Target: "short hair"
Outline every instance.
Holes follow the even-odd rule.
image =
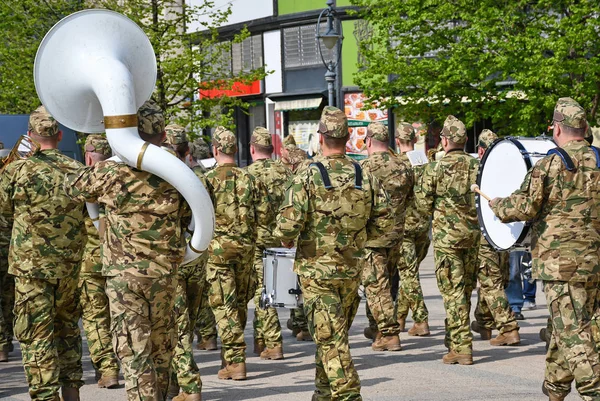
[[[162,144],[162,135],[149,135],[143,132],[139,131],[138,130],[140,138],[146,142],[150,142],[152,144],[160,147]]]
[[[561,122],[556,122],[561,125],[560,126],[562,131],[569,136],[580,137],[585,137],[587,127],[581,128],[576,128],[566,125]]]
[[[339,138],[329,136],[325,134],[321,134],[324,138],[324,143],[330,148],[338,149],[341,148],[345,148],[349,136],[347,134],[345,137]]]
[[[397,138],[396,138],[398,142],[400,145],[407,146],[413,144],[413,140],[408,140]]]
[[[190,149],[189,144],[188,142],[183,142],[176,145],[172,145],[173,150],[175,151],[179,158],[183,159],[186,155]]]

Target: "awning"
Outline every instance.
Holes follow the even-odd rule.
[[[275,102],[275,110],[278,111],[304,110],[318,109],[323,101],[323,98],[319,96],[320,97],[298,99],[290,100],[279,100]]]

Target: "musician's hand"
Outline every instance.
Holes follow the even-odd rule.
[[[495,197],[497,198],[493,198],[489,203],[490,208],[492,208],[499,202],[501,198]]]
[[[283,247],[288,248],[288,249],[293,248],[294,244],[294,242],[292,241],[288,242],[282,241],[281,243]]]

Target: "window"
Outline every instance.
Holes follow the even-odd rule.
[[[283,29],[284,51],[284,58],[285,68],[294,68],[310,66],[321,66],[322,62],[319,51],[316,35],[316,24],[302,26]],[[329,53],[324,53],[325,59],[329,60],[333,54],[333,50],[328,50],[323,45],[322,50]],[[321,29],[323,33],[326,28],[326,25],[321,23]]]
[[[262,35],[256,35],[246,38],[242,43],[232,43],[232,69],[234,76],[242,72],[248,72],[263,66]]]

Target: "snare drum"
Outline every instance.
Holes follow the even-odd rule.
[[[289,249],[285,248],[269,248],[264,251],[263,264],[264,269],[263,288],[260,305],[261,308],[274,307],[297,308],[302,304],[302,298],[297,275],[293,270],[296,248]]]
[[[511,137],[496,140],[486,152],[481,162],[477,178],[477,183],[483,193],[487,194],[490,198],[507,197],[520,187],[526,174],[537,161],[546,156],[547,152],[556,146],[551,137],[541,137],[533,138]],[[503,223],[498,219],[490,208],[488,202],[477,194],[476,202],[480,227],[486,240],[497,250],[507,250],[513,248],[526,248],[530,246],[529,226],[528,222]]]

